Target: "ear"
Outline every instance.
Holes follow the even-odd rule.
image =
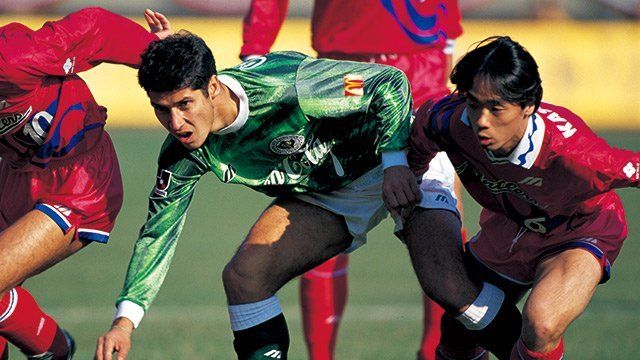
[[[535,105],[532,104],[532,105],[525,106],[523,110],[526,118],[530,117],[534,113],[535,109]]]
[[[222,85],[216,75],[213,75],[210,79],[209,81],[208,88],[209,97],[212,99],[218,95],[219,95],[222,89]]]

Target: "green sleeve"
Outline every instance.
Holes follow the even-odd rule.
[[[388,68],[388,70],[382,73],[375,83],[375,86],[372,90],[372,98],[370,107],[368,112],[374,120],[377,125],[378,133],[378,138],[376,144],[376,150],[378,154],[385,152],[403,150],[407,148],[409,135],[412,112],[412,98],[410,91],[409,83],[404,73],[399,70],[392,68]]]
[[[147,220],[141,229],[128,268],[123,289],[117,302],[127,300],[139,305],[146,311],[156,296],[165,278],[173,258],[180,233],[184,225],[187,211],[192,199],[197,182],[205,171],[204,167],[194,157],[184,150],[174,146],[165,144],[159,163],[158,175],[155,186],[149,198],[148,213]]]
[[[334,119],[361,118],[361,121],[355,121],[352,131],[355,136],[363,136],[363,134],[372,134],[376,152],[379,156],[383,152],[403,150],[407,148],[412,110],[412,99],[408,80],[403,72],[393,67],[377,64],[307,58],[300,64],[296,81],[296,85],[300,106],[307,117],[328,120]],[[363,81],[361,88],[353,82]]]

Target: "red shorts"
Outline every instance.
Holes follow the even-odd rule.
[[[542,234],[527,230],[503,215],[486,210],[482,212],[480,219],[481,231],[471,239],[468,247],[471,253],[478,261],[491,270],[514,283],[522,285],[532,285],[536,269],[540,261],[551,255],[573,248],[581,248],[591,253],[602,264],[603,270],[602,282],[607,281],[610,275],[610,266],[614,262],[620,251],[627,234],[627,226],[624,213],[624,209],[618,197],[612,207],[582,218],[583,223],[570,231],[562,231],[556,230],[549,234]]]
[[[6,229],[31,210],[36,209],[46,214],[66,233],[75,229],[75,238],[106,243],[122,204],[123,192],[122,181],[116,153],[108,134],[104,132],[96,145],[85,153],[66,159],[50,163],[47,169],[32,171],[22,171],[13,169],[0,159],[0,230]]]
[[[428,100],[436,100],[449,94],[451,90],[447,87],[448,71],[447,56],[444,51],[444,47],[433,47],[420,52],[405,54],[363,54],[323,53],[319,54],[318,57],[342,60],[377,63],[395,67],[403,71],[407,77],[410,83],[414,102],[414,109],[417,109]]]

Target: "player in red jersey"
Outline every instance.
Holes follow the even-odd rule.
[[[438,353],[441,359],[474,359],[472,350],[477,343],[501,359],[561,359],[563,355],[563,335],[569,324],[583,312],[599,284],[609,280],[611,265],[617,257],[628,231],[623,206],[614,188],[640,186],[640,153],[611,147],[592,132],[582,119],[566,108],[542,102],[542,87],[535,60],[523,47],[508,37],[493,37],[486,40],[459,61],[450,77],[457,91],[429,108],[420,108],[413,125],[409,163],[417,175],[427,170],[429,161],[438,151],[446,151],[466,189],[483,207],[480,221],[481,231],[464,247],[456,237],[461,223],[455,216],[445,211],[418,209],[411,214],[406,224],[406,237],[414,267],[424,289],[448,310],[443,320],[443,334]],[[514,304],[531,288],[521,315]]]
[[[415,109],[427,101],[433,101],[449,94],[447,79],[450,69],[454,41],[462,33],[460,12],[457,0],[410,2],[402,0],[315,0],[312,19],[312,46],[318,53],[318,57],[385,64],[401,69],[407,76],[411,85]],[[314,360],[332,359],[339,325],[347,301],[347,276],[348,256],[343,253],[301,276],[300,291],[304,333],[310,358]],[[241,58],[268,53],[273,44],[287,13],[289,0],[252,0],[249,11],[244,20]],[[429,298],[424,297],[423,337],[418,359],[432,360],[440,335],[440,320],[443,310]],[[452,166],[444,155],[442,160],[433,163],[445,174],[455,178]]]
[[[140,59],[140,54],[151,41],[170,34],[169,23],[163,15],[148,10],[145,15],[152,32],[147,31],[132,21],[99,8],[89,8],[73,13],[58,21],[48,22],[41,28],[34,31],[19,23],[10,23],[0,28],[0,215],[0,351],[0,358],[8,359],[7,340],[15,345],[31,359],[70,359],[73,354],[73,340],[51,317],[43,312],[28,291],[20,286],[26,279],[49,268],[94,241],[106,244],[122,201],[122,186],[116,154],[108,134],[103,130],[107,110],[97,104],[87,86],[75,73],[87,70],[104,61],[136,67]]]

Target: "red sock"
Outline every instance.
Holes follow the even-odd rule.
[[[435,360],[435,350],[440,340],[440,328],[441,318],[444,312],[444,310],[436,303],[425,295],[423,293],[423,332],[419,354],[419,360]]]
[[[0,300],[0,335],[5,338],[27,355],[37,355],[49,352],[53,353],[53,359],[62,359],[67,357],[69,349],[66,338],[55,321],[41,310],[35,300],[27,290],[19,286],[6,293]]]
[[[310,360],[331,360],[333,357],[338,329],[342,315],[346,305],[347,295],[347,277],[348,255],[340,254],[302,275],[300,283],[300,291],[303,326],[304,334],[308,349]]]
[[[513,360],[561,360],[563,357],[563,341],[562,338],[556,348],[546,353],[539,353],[531,350],[526,346],[521,337],[516,343],[513,348],[510,359]]]

